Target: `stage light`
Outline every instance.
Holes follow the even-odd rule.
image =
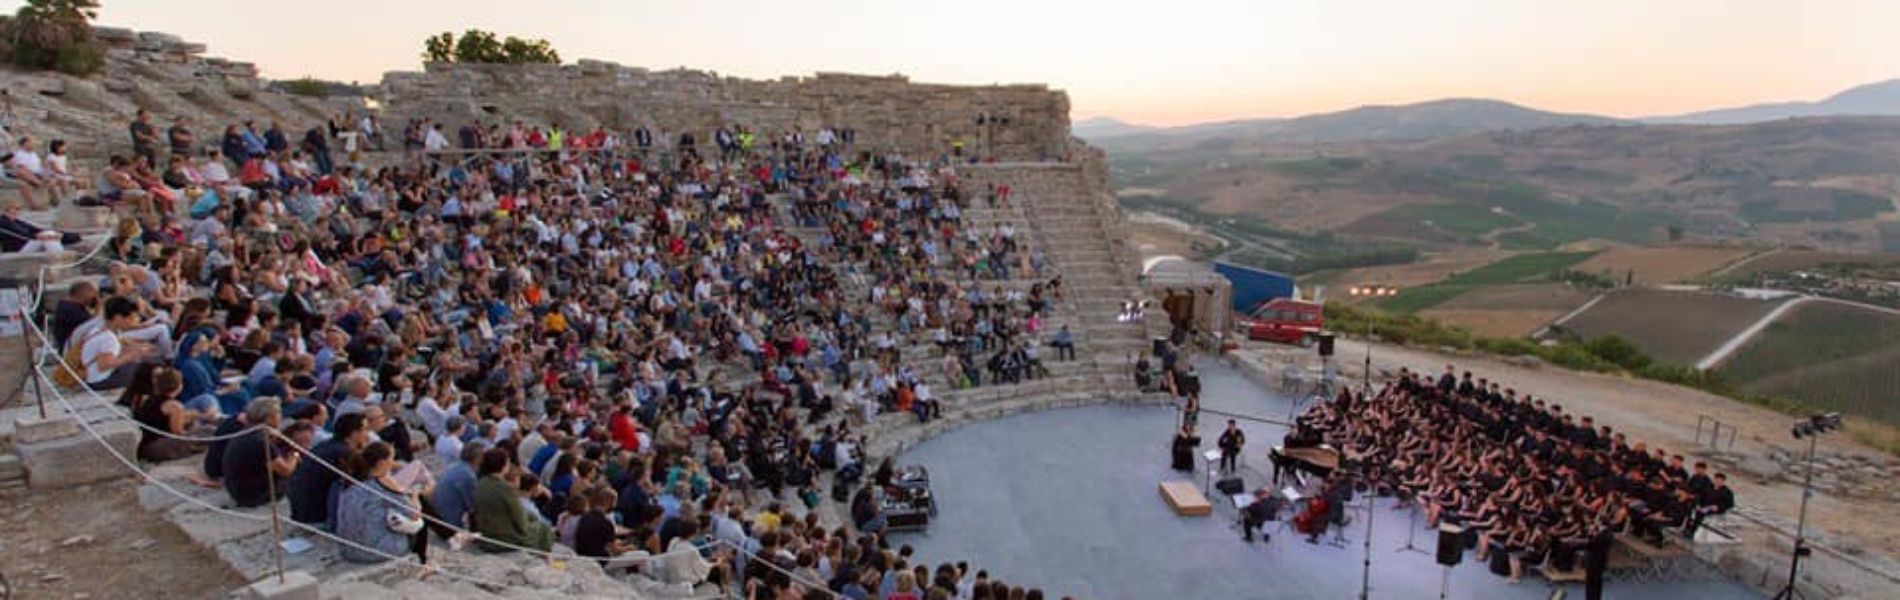
[[[1786,585],[1774,596],[1773,600],[1790,600],[1800,596],[1795,587],[1802,559],[1812,554],[1805,542],[1805,531],[1808,501],[1813,494],[1812,485],[1815,468],[1814,463],[1818,438],[1822,435],[1842,428],[1842,417],[1837,411],[1812,415],[1806,419],[1795,423],[1792,428],[1793,438],[1808,440],[1808,447],[1803,463],[1806,468],[1803,480],[1803,491],[1798,510],[1797,526]]]

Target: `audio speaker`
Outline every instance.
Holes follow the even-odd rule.
[[[1463,535],[1464,529],[1455,525],[1445,524],[1440,526],[1436,553],[1437,563],[1446,566],[1456,566],[1461,563],[1464,550]]]
[[[1328,357],[1335,355],[1335,338],[1334,334],[1328,333],[1321,333],[1316,336],[1319,356]]]

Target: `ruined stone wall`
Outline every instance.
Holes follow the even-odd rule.
[[[683,129],[693,131],[703,146],[712,144],[711,131],[722,125],[737,124],[762,135],[801,128],[809,141],[821,127],[854,128],[859,148],[891,148],[923,154],[946,152],[960,139],[967,153],[992,155],[1004,160],[1061,159],[1069,144],[1067,94],[1043,85],[961,86],[913,83],[903,76],[867,76],[829,73],[772,80],[748,80],[689,70],[653,71],[586,59],[572,65],[501,65],[429,64],[424,72],[391,72],[382,81],[383,104],[392,129],[408,118],[432,117],[451,129],[471,121],[491,123],[519,120],[537,124],[558,123],[568,130],[587,130],[599,125],[624,130],[641,124],[674,140]],[[1000,123],[980,126],[978,116],[995,116]]]
[[[155,124],[163,131],[176,116],[188,116],[201,144],[216,144],[225,125],[253,118],[262,128],[275,119],[288,131],[298,133],[326,121],[330,115],[349,110],[362,111],[362,98],[317,98],[296,96],[273,91],[252,63],[204,56],[205,46],[162,32],[141,32],[115,27],[94,27],[94,35],[107,49],[103,71],[85,79],[55,72],[23,70],[9,66],[0,67],[0,89],[7,90],[4,106],[12,133],[38,137],[42,152],[53,138],[68,141],[72,155],[82,167],[92,166],[110,154],[127,154],[132,149],[127,126],[138,108],[152,111]]]

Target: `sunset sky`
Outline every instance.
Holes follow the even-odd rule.
[[[475,28],[550,40],[565,59],[594,58],[659,69],[683,66],[754,78],[832,71],[907,75],[917,81],[978,84],[1044,82],[1069,92],[1076,119],[1105,115],[1139,123],[1162,125],[1331,111],[1368,103],[1403,103],[1447,97],[1492,97],[1551,110],[1630,116],[1668,114],[1757,102],[1814,99],[1863,83],[1900,77],[1900,0],[1551,0],[1156,0],[895,2],[784,0],[104,0],[100,23],[176,33],[209,46],[211,55],[254,61],[271,78],[315,77],[373,82],[385,71],[419,69],[422,39],[439,31]]]

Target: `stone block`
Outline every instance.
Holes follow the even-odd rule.
[[[0,254],[0,278],[9,278],[19,280],[36,280],[43,270],[49,280],[60,279],[70,276],[72,269],[68,264],[80,257],[77,253],[68,251],[44,253],[10,253]]]
[[[106,230],[117,224],[117,215],[113,208],[101,206],[81,206],[68,202],[62,204],[56,211],[54,219],[54,228],[67,231]],[[107,89],[112,89],[112,81],[107,81]],[[129,86],[126,91],[130,91]]]
[[[259,536],[268,537],[272,528],[267,511],[259,512],[256,508],[236,511],[262,517],[262,521],[211,510],[192,503],[182,502],[167,512],[166,519],[175,525],[197,544],[208,549],[215,549],[220,546]],[[287,507],[279,507],[281,512],[287,513]]]
[[[136,34],[137,40],[141,42],[160,44],[177,44],[185,42],[179,35],[162,32],[150,31],[143,31]]]
[[[241,577],[254,580],[270,577],[274,580],[277,569],[276,540],[270,535],[257,535],[219,544],[211,550],[235,572]],[[286,573],[296,569],[314,573],[325,572],[342,562],[337,545],[330,540],[312,535],[292,526],[285,526],[284,537],[301,537],[313,543],[313,548],[300,553],[283,555],[284,568]]]
[[[102,26],[93,26],[92,31],[94,38],[108,44],[115,44],[131,42],[137,39],[137,33],[129,28]]]
[[[25,475],[24,467],[17,455],[13,454],[0,454],[0,481],[6,481],[23,479]]]
[[[15,449],[27,471],[29,487],[37,490],[67,488],[130,475],[130,471],[106,449],[108,445],[126,458],[134,456],[139,431],[128,422],[118,421],[94,426],[103,441],[88,434],[72,435],[28,442],[16,437]]]
[[[67,415],[55,415],[45,419],[41,419],[35,415],[28,415],[17,418],[14,425],[14,444],[39,443],[62,438],[86,435],[75,419]]]
[[[320,588],[318,580],[312,575],[303,570],[285,572],[282,578],[271,576],[265,577],[242,589],[237,595],[241,598],[253,600],[318,600],[320,596]]]
[[[148,512],[155,512],[170,509],[184,502],[183,498],[169,490],[153,484],[139,486],[137,496],[141,507]]]

